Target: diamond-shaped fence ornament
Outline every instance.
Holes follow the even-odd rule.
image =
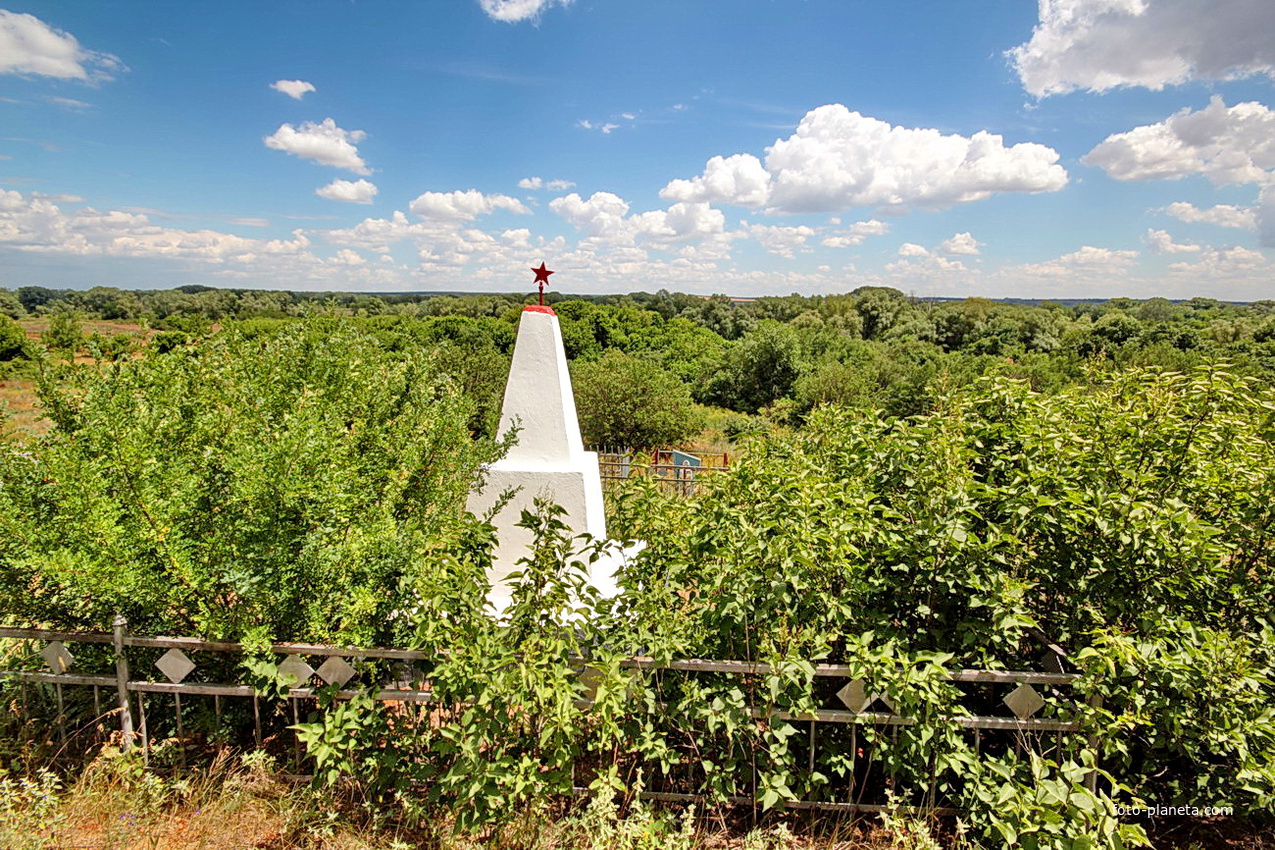
[[[42,650],[41,655],[50,669],[55,674],[63,674],[69,671],[74,660],[73,656],[60,641],[52,641]]]
[[[306,683],[316,671],[298,656],[293,655],[286,658],[277,668],[280,679],[291,687],[300,687]]]
[[[1037,712],[1047,704],[1031,685],[1022,683],[1002,700],[1019,719],[1026,719]]]
[[[356,670],[339,656],[330,656],[316,671],[320,678],[326,682],[341,687],[356,674]]]
[[[850,711],[857,714],[862,713],[873,703],[879,700],[884,705],[892,712],[894,708],[893,704],[882,694],[866,694],[863,679],[854,679],[837,692],[836,696]]]
[[[172,648],[158,659],[154,665],[173,683],[177,684],[184,680],[197,666],[180,649]]]

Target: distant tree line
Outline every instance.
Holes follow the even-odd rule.
[[[587,441],[641,446],[674,443],[696,433],[706,421],[731,436],[772,426],[799,426],[813,409],[828,404],[879,410],[892,417],[929,413],[940,393],[992,374],[1027,379],[1034,390],[1052,392],[1087,380],[1089,367],[1151,366],[1179,372],[1204,363],[1226,362],[1238,373],[1268,380],[1275,374],[1275,300],[1236,304],[1206,298],[1053,302],[917,299],[890,288],[863,287],[847,294],[736,299],[661,292],[592,296],[548,295],[560,318],[568,358],[572,360]],[[273,333],[292,322],[314,316],[347,316],[393,350],[426,345],[475,403],[473,427],[486,434],[494,429],[520,309],[533,298],[525,294],[462,295],[331,293],[218,289],[195,285],[160,291],[114,289],[64,290],[30,287],[0,291],[0,362],[31,355],[15,319],[49,319],[46,348],[57,351],[75,345],[68,315],[89,320],[138,322],[153,330],[147,344],[167,350],[207,337],[218,328],[234,325],[251,334]],[[121,341],[99,334],[80,344],[85,353],[114,358],[125,354]]]

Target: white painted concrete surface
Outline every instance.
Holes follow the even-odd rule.
[[[518,487],[517,495],[492,519],[499,537],[489,577],[493,586],[487,600],[498,614],[509,605],[511,590],[505,578],[518,567],[517,561],[528,555],[534,538],[529,530],[516,526],[524,509],[531,510],[535,497],[549,498],[567,511],[564,520],[574,534],[587,533],[600,541],[606,538],[605,518],[597,453],[584,451],[558,319],[549,308],[527,307],[522,314],[503,403],[499,435],[518,427],[517,443],[504,458],[488,468],[484,486],[470,494],[467,509],[480,516],[488,512],[504,491]],[[597,560],[591,567],[590,582],[608,597],[617,593],[612,574],[624,556],[616,547],[616,556]]]

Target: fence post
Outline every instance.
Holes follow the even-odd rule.
[[[113,621],[113,634],[118,702],[121,713],[120,724],[125,752],[133,747],[134,730],[128,690],[129,670],[124,650],[124,640],[127,621],[123,616],[117,614]]]

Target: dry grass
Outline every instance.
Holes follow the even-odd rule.
[[[95,333],[107,336],[118,334],[130,334],[144,336],[149,332],[138,322],[85,319],[81,323],[82,331],[86,336]],[[48,329],[51,321],[48,317],[20,319],[19,323],[30,340],[38,340],[43,332]]]
[[[35,393],[35,381],[27,379],[0,379],[0,411],[7,410],[10,418],[8,422],[0,421],[0,431],[11,431],[20,435],[39,435],[47,432],[51,426],[51,422],[46,418],[38,405]]]
[[[0,371],[0,433],[8,432],[21,436],[42,435],[51,428],[51,423],[42,413],[35,394],[35,381],[23,375],[7,377]],[[140,341],[145,339],[149,333],[144,327],[134,322],[87,320],[81,325],[85,335],[96,333],[106,336],[121,334],[132,334]],[[41,334],[48,328],[49,318],[23,319],[20,323],[28,339],[38,342]],[[94,359],[82,353],[75,357],[75,363],[92,363]],[[6,409],[10,420],[5,421],[2,414]]]
[[[435,850],[625,850],[882,850],[905,847],[921,850],[926,844],[898,844],[890,834],[876,826],[844,827],[828,835],[797,835],[782,823],[763,829],[730,828],[685,817],[685,813],[641,811],[620,819],[609,806],[565,810],[560,804],[525,813],[499,831],[475,836],[458,836],[443,822],[409,830],[388,825],[377,829],[340,809],[328,795],[295,785],[271,768],[269,762],[249,755],[244,762],[223,754],[210,767],[175,778],[162,778],[143,769],[137,759],[109,750],[90,765],[69,788],[61,789],[50,774],[36,780],[17,780],[0,772],[0,846],[7,850],[153,850],[247,850],[409,850],[414,847]]]
[[[636,807],[622,814],[607,799],[570,805],[558,800],[521,813],[500,829],[477,835],[455,835],[447,818],[407,828],[371,808],[290,781],[263,752],[238,757],[222,751],[207,766],[167,778],[142,767],[139,751],[126,757],[110,746],[65,787],[49,772],[25,780],[9,775],[0,765],[0,850],[385,850],[481,850],[880,850],[974,850],[982,845],[953,836],[953,823],[902,819],[812,822],[799,813],[769,820],[755,829],[744,811],[736,810],[734,823],[697,817],[693,810]],[[1154,823],[1153,847],[1189,850],[1275,850],[1275,830],[1237,818]],[[151,754],[159,764],[173,761],[175,741],[157,743]]]

